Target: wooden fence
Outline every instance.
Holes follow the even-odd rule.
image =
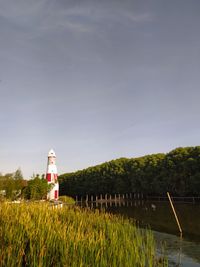
[[[122,203],[126,201],[126,202],[130,200],[130,201],[135,200],[144,200],[149,201],[147,200],[156,201],[168,201],[168,199],[167,195],[165,196],[151,196],[145,195],[142,193],[126,193],[124,194],[112,194],[114,195],[108,194],[93,195],[79,196],[75,196],[76,203],[84,202],[101,203],[108,203],[112,202],[117,203],[121,202]],[[172,195],[172,198],[173,202],[192,203],[199,203],[200,201],[200,197],[192,196],[183,197],[179,196],[180,197],[175,196],[174,198]]]

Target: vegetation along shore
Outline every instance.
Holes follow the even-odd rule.
[[[0,208],[0,267],[18,267],[22,266],[37,267],[47,266],[58,267],[68,266],[73,267],[81,266],[118,267],[150,267],[167,266],[167,260],[163,257],[157,257],[153,236],[150,230],[143,230],[136,227],[133,222],[108,214],[97,211],[93,212],[89,210],[82,210],[77,207],[64,207],[61,209],[52,209],[47,203],[11,204],[1,203]]]

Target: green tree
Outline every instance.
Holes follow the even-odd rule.
[[[50,189],[48,184],[46,180],[47,179],[42,179],[38,176],[40,175],[35,175],[37,176],[33,179],[29,180],[27,186],[24,191],[24,197],[27,199],[38,200],[42,199],[46,199],[48,190]]]
[[[4,175],[4,178],[3,187],[5,191],[5,194],[6,198],[14,200],[15,198],[15,183],[13,177],[13,173],[8,173]]]
[[[21,168],[17,169],[13,175],[14,182],[15,186],[16,193],[19,195],[20,194],[22,189],[23,189],[24,185],[23,180],[23,175],[21,169],[19,169]]]
[[[18,168],[15,172],[13,176],[14,179],[17,180],[23,180],[23,176],[22,172],[20,168]]]

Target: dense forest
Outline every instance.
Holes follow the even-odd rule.
[[[129,159],[125,158],[116,159],[105,163],[72,173],[67,173],[59,176],[60,186],[60,195],[81,196],[89,195],[124,193],[136,192],[151,195],[165,195],[167,190],[177,196],[197,196],[200,192],[200,146],[193,147],[177,148],[166,154],[159,154],[147,155],[142,157]]]

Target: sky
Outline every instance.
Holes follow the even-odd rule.
[[[60,174],[74,171],[122,157],[136,157],[161,152],[166,153],[177,147],[200,145],[200,33],[200,0],[103,0],[99,1],[73,0],[0,0],[0,163],[0,171],[4,174],[20,168],[25,178],[30,178],[33,173],[45,173],[46,169],[48,151],[53,148],[57,155],[57,166]]]

